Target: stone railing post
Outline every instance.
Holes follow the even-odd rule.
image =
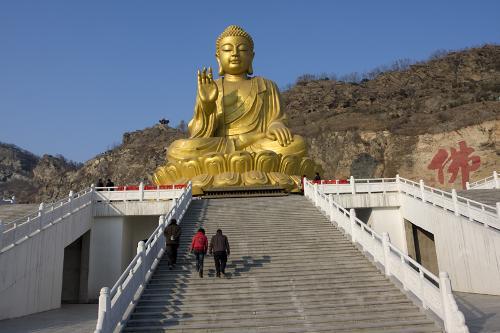
[[[1,219],[0,220],[0,251],[3,247],[3,234],[5,227]]]
[[[391,275],[390,266],[390,245],[389,247],[390,241],[389,235],[387,232],[383,232],[382,235],[383,258],[384,271],[386,276],[390,276]]]
[[[356,223],[355,218],[356,220],[356,215],[355,210],[351,208],[349,212],[350,217],[351,233],[351,238],[353,243],[355,243],[357,242],[356,235]]]
[[[318,184],[316,183],[314,183],[314,202],[315,206],[318,206]]]
[[[109,316],[111,304],[110,295],[110,291],[108,287],[103,287],[100,291],[98,316],[97,327],[95,331],[97,333],[106,333],[113,330],[108,326],[110,325],[109,320]]]
[[[349,182],[351,186],[351,192],[353,195],[356,194],[355,187],[355,180],[353,176],[350,176]]]
[[[158,223],[160,227],[159,234],[159,240],[161,248],[165,250],[166,246],[165,236],[164,235],[164,231],[166,226],[165,221],[166,221],[166,217],[163,215],[161,215],[160,214]]]
[[[401,185],[400,178],[399,174],[396,174],[396,188],[398,193],[399,193],[401,192],[401,188],[400,183]]]
[[[499,218],[500,220],[500,202],[496,202],[496,205],[497,215]]]
[[[494,187],[496,189],[500,189],[500,179],[499,179],[497,171],[493,171]]]
[[[421,178],[419,181],[419,182],[421,198],[424,203],[426,202],[425,199],[425,193],[424,182]]]
[[[95,192],[96,192],[95,188],[95,184],[91,184],[90,189],[91,194],[90,195],[90,201],[93,203],[95,200]]]
[[[39,231],[44,225],[44,213],[45,205],[42,201],[42,203],[40,203],[38,210],[38,216],[39,220],[38,225]]]
[[[334,221],[334,211],[333,196],[334,195],[330,194],[328,196],[328,206],[329,204],[328,211],[331,223],[332,222]]]
[[[466,190],[469,190],[470,189],[470,185],[469,181],[466,181],[465,188],[466,186]]]
[[[141,284],[143,287],[146,280],[146,274],[149,268],[147,267],[146,266],[146,259],[145,261],[146,249],[145,242],[143,241],[139,241],[138,244],[137,248],[137,252],[140,256],[141,267],[140,272],[141,270]]]
[[[465,322],[465,318],[463,314],[458,307],[454,296],[452,292],[451,281],[447,272],[439,272],[439,286],[441,293],[442,304],[443,314],[443,320],[446,332],[453,333],[469,333],[468,327]]]
[[[139,201],[141,201],[141,203],[144,199],[144,183],[141,181],[139,185]]]
[[[451,194],[452,192],[452,197],[454,212],[455,216],[457,216],[459,215],[458,204],[457,193],[455,189],[452,189]]]
[[[439,285],[441,293],[441,297],[443,310],[443,318],[445,329],[449,333],[452,325],[450,313],[449,295],[451,292],[451,282],[448,273],[444,272],[439,272]]]

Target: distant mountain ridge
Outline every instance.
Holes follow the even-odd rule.
[[[480,157],[480,165],[470,176],[477,179],[499,169],[500,142],[500,45],[488,45],[483,47],[457,52],[423,63],[411,65],[408,69],[381,73],[371,80],[350,83],[331,80],[302,80],[283,93],[283,102],[292,133],[303,135],[308,142],[310,155],[324,167],[325,178],[370,177],[393,177],[398,173],[402,176],[416,180],[421,179],[434,186],[449,188],[462,186],[460,177],[452,183],[452,174],[447,173],[450,164],[441,166],[447,175],[442,183],[437,176],[437,171],[430,166],[434,156],[443,150],[449,155],[463,140],[472,151],[471,155]],[[117,184],[135,184],[142,180],[147,181],[157,167],[165,163],[166,149],[171,142],[187,135],[185,131],[159,124],[146,129],[124,134],[122,144],[78,166],[61,157],[45,155],[40,158],[16,146],[0,143],[0,193],[15,194],[19,202],[32,202],[49,201],[68,194],[70,189],[77,190],[96,182],[98,178],[110,178]]]

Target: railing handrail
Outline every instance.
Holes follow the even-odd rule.
[[[492,175],[468,184],[467,185],[467,189],[474,189],[479,186],[485,184],[492,182],[494,182],[494,188],[499,188],[500,184],[499,185],[498,172],[497,170],[493,171]]]
[[[34,210],[22,216],[10,221],[4,222],[4,225],[9,226],[15,224],[20,226],[28,221],[29,223],[28,218],[37,217],[42,210],[44,212],[61,207],[61,205],[69,202],[69,197],[65,197],[54,202],[48,203],[42,203],[37,210]],[[91,188],[89,187],[73,195],[72,198],[75,199],[91,191]],[[10,228],[9,228],[5,230],[10,230]],[[57,207],[55,206],[60,205]]]
[[[102,333],[113,332],[117,325],[121,324],[128,307],[137,292],[142,292],[140,288],[145,285],[164,252],[165,244],[163,236],[164,229],[172,218],[176,218],[179,223],[181,223],[184,215],[192,199],[192,185],[190,181],[182,190],[180,197],[176,199],[175,204],[166,216],[164,215],[160,216],[159,224],[145,242],[139,242],[137,254],[132,260],[111,289],[104,287],[100,291],[98,317],[95,333]]]
[[[415,265],[418,270],[423,272],[431,278],[437,283],[439,284],[439,278],[420,264],[404,253],[401,250],[391,243],[389,243],[390,248],[395,252],[401,256],[404,256],[405,259]],[[383,237],[374,230],[368,225],[355,216],[354,217],[355,221],[361,224],[362,228],[367,231],[381,241]],[[350,212],[335,201],[332,201],[332,204],[336,206],[336,208],[344,212],[346,216],[350,217]],[[318,193],[326,200],[327,200],[325,193]]]
[[[350,212],[334,201],[331,194],[327,196],[319,190],[319,186],[305,179],[304,182],[304,195],[309,199],[329,217],[331,222],[335,222],[340,227],[347,233],[351,235],[351,239],[353,243],[359,243],[363,248],[363,250],[369,252],[373,257],[377,261],[383,266],[386,275],[392,275],[401,282],[404,288],[411,290],[414,295],[421,301],[424,308],[429,308],[429,302],[434,302],[431,306],[432,309],[439,318],[443,320],[446,331],[450,333],[468,333],[468,331],[463,314],[458,308],[451,289],[451,284],[447,273],[441,272],[439,278],[432,273],[391,243],[388,238],[388,234],[382,235],[379,234],[356,217],[354,209],[351,209]],[[406,276],[406,270],[408,266],[417,271],[420,278],[420,286],[412,285]],[[396,267],[398,264],[402,271],[395,275],[391,273],[393,263],[390,258],[390,250],[402,259],[396,261]],[[370,246],[363,237],[368,233],[371,237],[368,239],[376,239],[378,245],[376,250]],[[425,278],[433,282],[427,285],[433,289],[434,298],[428,296],[424,284]],[[334,211],[340,212],[339,216],[344,216],[344,221],[340,222],[339,218],[335,218]],[[360,236],[358,233],[357,229],[361,229]],[[401,274],[402,278],[397,275]]]
[[[400,184],[403,184],[417,188],[423,187],[424,191],[431,193],[438,193],[447,198],[448,199],[455,197],[460,204],[464,204],[482,213],[492,216],[498,216],[500,212],[498,211],[497,207],[476,201],[463,196],[453,194],[453,190],[450,192],[423,184],[401,177],[394,178],[385,178],[363,179],[353,179],[355,184],[370,184],[374,183],[381,184],[390,184],[397,183],[399,178]],[[351,183],[346,183],[338,184],[327,183],[331,180],[322,180],[321,186],[322,185],[338,186],[347,188],[353,184]],[[435,203],[434,197],[426,197],[426,202]],[[397,192],[397,189],[387,190],[387,192]]]
[[[0,229],[0,251],[3,253],[12,249],[26,240],[53,225],[59,220],[64,219],[67,215],[79,210],[91,204],[92,200],[92,188],[78,192],[75,196],[72,191],[67,198],[57,202],[57,206],[51,205],[47,207],[41,204],[37,212],[27,215],[26,220],[23,218],[14,220],[13,222],[2,225]],[[86,195],[89,199],[81,202],[76,201]],[[73,202],[76,202],[78,206],[74,206]],[[69,206],[69,211],[65,210]]]

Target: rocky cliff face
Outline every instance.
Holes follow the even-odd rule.
[[[302,81],[282,94],[292,133],[304,136],[308,142],[310,154],[325,170],[324,178],[371,177],[393,177],[397,174],[415,180],[421,179],[433,186],[445,188],[461,188],[467,179],[479,179],[490,175],[493,170],[499,170],[500,82],[500,46],[490,46],[452,53],[444,57],[412,66],[408,70],[386,72],[369,81],[350,83],[327,80]],[[125,134],[121,145],[90,160],[80,167],[59,157],[45,156],[39,158],[14,146],[0,144],[0,195],[3,191],[16,195],[20,202],[36,202],[52,200],[67,195],[70,189],[77,190],[96,182],[100,178],[110,178],[117,184],[136,184],[143,180],[147,182],[158,165],[164,164],[168,145],[175,140],[186,136],[185,132],[163,125],[158,125],[143,130]]]

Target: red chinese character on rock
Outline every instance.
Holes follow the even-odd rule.
[[[466,141],[459,141],[459,151],[451,147],[451,155],[444,149],[439,149],[428,166],[428,169],[433,170],[438,170],[438,181],[442,184],[444,184],[444,173],[443,171],[446,165],[451,161],[446,171],[452,175],[447,183],[454,183],[458,175],[458,172],[461,171],[462,186],[465,190],[465,185],[468,181],[470,172],[478,169],[480,165],[480,156],[468,156],[474,152],[473,148],[467,146]]]

